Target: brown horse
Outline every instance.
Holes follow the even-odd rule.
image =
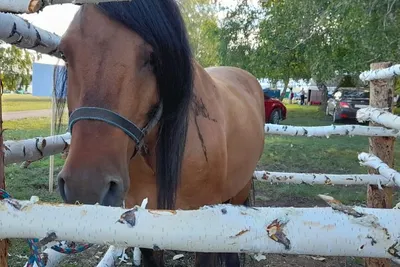
[[[263,94],[257,79],[244,70],[231,67],[202,68],[192,57],[185,27],[178,6],[174,0],[135,0],[130,2],[114,2],[83,5],[74,17],[59,46],[66,63],[66,72],[57,79],[56,94],[61,97],[67,90],[67,103],[70,114],[69,125],[72,137],[69,153],[64,166],[58,177],[60,192],[65,202],[121,206],[124,200],[128,208],[138,204],[145,198],[149,198],[148,209],[195,209],[201,206],[220,203],[244,204],[248,198],[252,183],[252,174],[263,151],[264,139],[264,113]],[[196,253],[196,266],[216,266],[222,258],[226,265],[235,267],[241,265],[237,254]],[[163,259],[153,257],[153,250],[142,249],[144,266],[164,266]]]

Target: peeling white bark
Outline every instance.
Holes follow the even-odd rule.
[[[60,52],[58,49],[58,45],[60,41],[60,37],[53,33],[51,33],[33,25],[19,16],[7,13],[0,13],[0,39],[7,43],[14,45],[18,47],[33,50],[42,53],[61,58]]]
[[[254,171],[253,175],[253,179],[273,183],[298,184],[308,184],[343,185],[383,185],[389,187],[391,187],[395,185],[392,179],[387,178],[382,175],[356,174],[333,174],[311,173],[290,173],[278,172],[258,171]]]
[[[131,0],[43,0],[0,0],[0,11],[6,12],[19,13],[34,13],[44,9],[44,7],[51,5],[71,3],[72,4],[84,4],[89,3],[94,4],[104,2],[133,1]]]
[[[110,246],[103,258],[96,267],[110,267],[115,265],[115,262],[118,257],[121,256],[121,261],[125,260],[126,256],[125,252],[126,248],[122,247],[120,247]],[[133,265],[136,266],[140,266],[141,264],[141,252],[139,248],[135,247],[133,251]],[[148,198],[146,198],[142,201],[141,205],[141,208],[146,208],[148,202]]]
[[[400,131],[393,129],[388,129],[381,127],[373,127],[357,125],[346,125],[314,126],[310,127],[296,126],[282,125],[270,124],[265,124],[265,134],[283,135],[292,136],[322,137],[328,137],[332,135],[349,136],[383,136],[400,137]]]
[[[142,255],[139,247],[135,247],[133,250],[133,265],[136,266],[140,266],[141,264],[141,255]],[[141,208],[145,209],[148,203],[148,198],[144,198],[141,204]]]
[[[8,164],[26,161],[27,162],[31,162],[42,159],[44,157],[45,157],[63,152],[70,144],[70,133],[65,134],[46,137],[43,138],[41,137],[17,141],[4,141],[5,164]]]
[[[374,122],[382,125],[388,128],[399,130],[400,130],[400,117],[395,115],[391,113],[378,108],[369,107],[367,108],[358,109],[356,117],[359,122],[373,121]]]
[[[358,157],[361,165],[370,167],[371,168],[376,169],[379,173],[381,175],[392,181],[392,182],[398,186],[400,186],[400,173],[392,169],[385,163],[380,159],[374,155],[363,152],[358,155]]]
[[[400,64],[399,64],[383,69],[373,70],[362,72],[359,76],[359,78],[363,81],[369,81],[381,79],[388,79],[393,78],[399,75],[400,75]]]
[[[122,247],[117,247],[112,245],[109,248],[102,259],[98,264],[97,267],[111,267],[115,266],[115,262],[119,256],[123,255],[125,253],[125,249]]]
[[[400,213],[396,210],[363,208],[359,207],[340,209],[336,206],[324,208],[257,208],[227,205],[217,205],[196,210],[178,210],[174,211],[148,210],[137,207],[130,210],[96,205],[75,205],[40,203],[31,204],[32,202],[3,200],[0,204],[0,238],[18,238],[45,237],[49,231],[55,231],[57,239],[120,246],[155,248],[170,250],[206,252],[225,252],[301,254],[327,256],[349,256],[399,259]],[[47,214],[39,217],[38,214]]]

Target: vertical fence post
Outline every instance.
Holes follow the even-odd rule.
[[[50,134],[52,137],[55,133],[56,115],[56,102],[55,104],[56,99],[54,89],[53,91],[51,101],[51,117]],[[52,193],[53,193],[54,187],[54,155],[50,155],[49,160],[49,179],[48,183],[49,187],[49,192]],[[53,82],[55,83],[55,77]],[[53,73],[53,77],[55,76]]]
[[[5,183],[4,162],[4,158],[3,139],[3,130],[2,109],[2,102],[3,86],[1,78],[0,79],[0,187],[1,189],[5,189]],[[8,267],[8,239],[5,239],[1,240],[0,238],[0,266],[3,267]]]
[[[384,109],[389,112],[392,112],[395,77],[383,80],[374,80],[370,81],[370,106],[372,107]],[[394,149],[395,137],[369,137],[369,152],[377,156],[390,167],[393,168],[394,164]],[[367,191],[367,206],[371,208],[392,208],[393,203],[393,188],[382,186],[384,190],[379,190],[376,185],[369,185]],[[372,267],[390,267],[390,259],[365,258],[365,266]],[[383,62],[379,63],[372,63],[370,66],[371,70],[381,69],[390,67],[392,64],[389,62]],[[371,174],[377,174],[376,170],[369,168],[368,171]],[[369,126],[378,126],[378,125],[370,121]]]

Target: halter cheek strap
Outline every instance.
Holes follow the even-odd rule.
[[[94,120],[101,121],[118,128],[122,130],[126,134],[134,141],[136,141],[137,151],[141,149],[144,144],[144,138],[147,133],[158,123],[161,117],[163,107],[161,102],[153,118],[151,118],[145,127],[141,129],[135,124],[122,116],[110,110],[102,108],[94,107],[82,107],[78,108],[72,112],[69,118],[69,131],[72,135],[72,129],[75,123],[81,120]]]

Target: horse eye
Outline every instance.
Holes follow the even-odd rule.
[[[149,60],[149,64],[153,66],[154,66],[154,65],[156,61],[155,56],[153,51],[151,54],[150,52]]]
[[[65,55],[62,51],[58,52],[60,53],[60,56],[63,61],[67,62]]]

